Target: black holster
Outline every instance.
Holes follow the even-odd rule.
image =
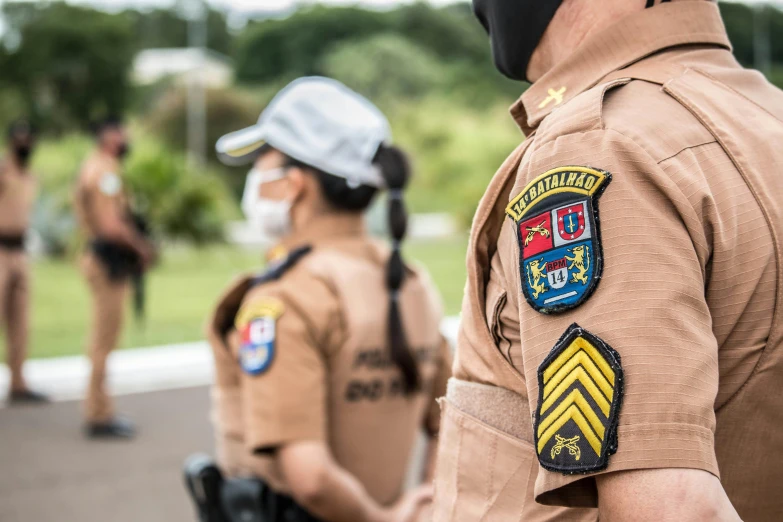
[[[107,270],[108,275],[110,280],[117,282],[124,281],[134,276],[134,275],[143,273],[141,260],[138,254],[130,248],[118,243],[112,241],[101,239],[96,239],[90,242],[90,249]]]
[[[230,522],[229,518],[224,514],[221,504],[221,494],[224,482],[222,474],[217,466],[211,458],[205,455],[192,455],[185,463],[184,472],[185,484],[195,504],[199,522]]]
[[[216,465],[209,457],[196,455],[188,459],[185,469],[186,483],[196,504],[200,522],[320,522],[289,497],[275,492],[262,480],[255,478],[238,478],[224,479]]]

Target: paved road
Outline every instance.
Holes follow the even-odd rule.
[[[81,435],[80,402],[65,402],[39,407],[0,409],[0,522],[194,522],[192,510],[183,488],[180,470],[184,458],[191,452],[212,450],[212,437],[208,419],[208,389],[203,387],[130,395],[118,398],[118,410],[136,421],[140,430],[139,436],[132,442],[89,442]]]

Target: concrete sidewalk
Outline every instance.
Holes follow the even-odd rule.
[[[131,442],[90,442],[82,436],[80,403],[71,401],[33,407],[7,408],[0,412],[0,501],[0,522],[193,522],[195,517],[182,484],[181,467],[186,456],[194,452],[210,452],[213,446],[208,416],[209,404],[207,387],[121,396],[117,402],[118,410],[137,421],[139,436]]]

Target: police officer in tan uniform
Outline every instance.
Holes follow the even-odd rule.
[[[243,277],[230,288],[218,305],[208,331],[216,363],[214,414],[220,467],[228,477],[252,477],[262,493],[256,495],[258,521],[408,521],[424,515],[430,494],[426,485],[405,493],[406,474],[418,433],[424,430],[432,453],[440,417],[435,398],[443,396],[451,365],[450,349],[438,329],[442,314],[438,296],[425,271],[403,262],[399,248],[407,227],[403,193],[410,171],[403,153],[389,144],[388,121],[370,102],[335,81],[323,78],[303,78],[284,88],[265,110],[256,126],[223,137],[216,146],[223,161],[232,164],[256,161],[248,178],[242,206],[251,223],[279,244],[269,270],[262,275]],[[393,243],[392,249],[366,235],[363,213],[381,189],[388,189],[388,214]],[[223,497],[229,520],[243,520],[224,499],[233,497],[231,480]]]
[[[6,359],[10,372],[10,388],[8,399],[11,404],[47,402],[46,396],[28,389],[22,370],[28,347],[30,277],[28,259],[24,249],[24,240],[29,226],[37,188],[37,180],[29,170],[29,164],[35,143],[35,135],[30,123],[24,120],[13,122],[8,131],[8,149],[6,158],[0,161],[0,308],[7,346]]]
[[[135,431],[129,420],[115,415],[111,399],[105,388],[107,358],[118,342],[122,327],[124,308],[129,289],[129,280],[133,273],[148,268],[155,258],[155,252],[151,243],[141,235],[134,225],[129,204],[129,196],[123,183],[122,162],[128,151],[128,136],[120,120],[111,117],[98,126],[96,132],[96,148],[83,164],[77,185],[75,204],[80,223],[89,241],[88,247],[81,261],[82,271],[87,281],[93,302],[91,328],[87,350],[92,366],[85,402],[86,434],[90,437],[131,438]]]
[[[511,112],[527,138],[494,176],[475,216],[468,258],[468,280],[454,370],[444,406],[434,505],[436,521],[516,520],[687,521],[743,520],[753,522],[783,520],[783,460],[778,449],[783,447],[783,181],[783,94],[757,72],[743,69],[733,57],[717,5],[707,0],[615,0],[593,1],[475,0],[476,13],[490,34],[495,62],[507,76],[533,81]]]

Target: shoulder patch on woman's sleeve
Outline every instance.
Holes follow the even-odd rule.
[[[259,375],[268,370],[274,358],[276,334],[276,320],[284,313],[284,305],[280,300],[268,297],[253,300],[242,306],[237,315],[235,325],[237,330],[240,334],[239,363],[243,370],[250,375]]]
[[[591,296],[601,278],[603,263],[597,201],[610,182],[612,176],[607,172],[587,167],[569,166],[550,170],[531,181],[507,206],[506,214],[515,221],[520,252],[520,273],[524,297],[532,308],[544,314],[563,312],[579,306]]]
[[[547,470],[568,474],[596,472],[606,468],[610,456],[616,452],[618,447],[617,428],[623,392],[623,371],[619,354],[602,340],[574,323],[570,326],[538,368],[539,397],[536,411],[534,435],[539,462]]]

